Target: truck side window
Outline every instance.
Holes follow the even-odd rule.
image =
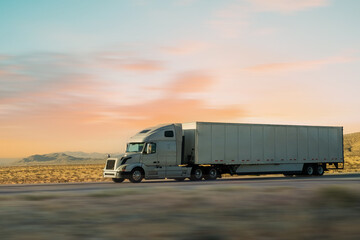
[[[166,136],[164,137],[174,137],[174,132],[172,131],[165,131],[164,135]]]
[[[147,145],[147,149],[146,153],[149,154],[157,153],[156,152],[156,144],[154,143],[148,143]]]

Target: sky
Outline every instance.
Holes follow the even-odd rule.
[[[0,158],[15,158],[62,151],[109,152],[122,152],[128,138],[143,128],[163,123],[202,121],[344,126],[344,133],[360,132],[360,14],[360,0],[141,0],[61,0],[0,0]]]

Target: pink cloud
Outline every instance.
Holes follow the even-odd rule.
[[[176,78],[165,86],[158,86],[144,87],[143,89],[147,91],[162,91],[160,92],[171,94],[172,96],[181,94],[186,93],[193,93],[204,92],[210,88],[215,82],[215,79],[211,76],[205,73],[198,71],[188,72],[179,74]]]
[[[113,58],[115,59],[100,59],[100,61],[99,65],[94,66],[97,67],[101,67],[108,68],[121,71],[144,72],[151,72],[164,70],[165,68],[162,63],[163,62],[152,60],[129,60],[119,59]]]
[[[259,12],[271,12],[290,13],[328,5],[330,0],[247,0],[245,1],[235,1],[223,8],[214,12],[214,19],[212,19],[208,22],[210,26],[222,34],[223,37],[230,38],[235,38],[245,34],[253,33],[259,31],[251,27],[254,15]],[[268,30],[266,34],[270,33]]]
[[[235,3],[229,5],[221,9],[217,10],[214,14],[214,19],[211,19],[208,23],[211,27],[218,31],[221,35],[227,38],[233,38],[238,36],[242,33],[249,27],[250,23],[249,17],[251,12],[248,6],[240,3],[235,2]]]
[[[97,81],[86,75],[75,75],[61,81],[55,82],[45,88],[36,89],[0,99],[0,111],[0,123],[4,125],[13,124],[29,128],[38,133],[46,134],[51,132],[53,136],[78,134],[82,136],[97,136],[113,130],[123,126],[127,128],[137,128],[167,122],[177,122],[201,120],[208,121],[225,120],[244,115],[243,111],[237,106],[223,106],[215,108],[208,105],[205,100],[185,98],[182,93],[204,92],[215,82],[214,78],[204,73],[198,72],[188,72],[180,75],[172,81],[158,89],[162,96],[151,100],[125,105],[120,102],[109,101],[108,94],[113,95],[114,99],[119,99],[119,93],[105,86],[107,82]]]
[[[199,92],[203,92],[209,88],[214,82],[215,81],[213,77],[204,73],[200,72],[187,72],[189,73],[185,73],[181,74],[172,82],[166,87],[173,93],[188,93]]]
[[[321,7],[325,6],[329,4],[329,0],[246,0],[251,3],[252,6],[255,11],[271,11],[287,13],[304,10],[312,8]]]
[[[192,41],[193,42],[183,42],[175,46],[165,46],[161,48],[165,53],[176,55],[186,55],[195,53],[202,50],[206,48],[208,44],[200,42],[196,42]]]
[[[161,91],[162,97],[135,104],[117,106],[106,108],[98,115],[91,120],[93,122],[115,122],[123,124],[126,126],[141,127],[168,122],[203,121],[216,121],[220,120],[225,121],[234,118],[240,117],[244,115],[244,111],[236,105],[221,106],[216,108],[207,105],[206,101],[201,99],[191,99],[184,97],[183,93],[198,93],[205,92],[216,82],[214,78],[202,72],[189,72],[181,74],[165,86],[158,87],[146,88],[146,91]]]
[[[290,71],[294,71],[309,70],[332,64],[336,64],[349,62],[354,60],[353,58],[349,57],[331,57],[325,59],[305,61],[291,62],[283,62],[263,64],[256,65],[245,68],[243,70],[254,73],[272,73]]]
[[[155,71],[159,71],[164,69],[164,68],[160,63],[156,61],[143,60],[141,61],[119,64],[117,67],[120,69],[131,71],[138,71],[142,72]]]
[[[243,116],[243,111],[236,106],[224,106],[220,108],[212,108],[206,105],[206,104],[203,100],[193,99],[187,99],[163,97],[159,99],[147,102],[146,104],[142,104],[120,107],[117,110],[119,114],[123,114],[129,118],[122,120],[129,126],[142,126],[153,125],[161,123],[172,122],[204,121],[226,121],[226,120]]]
[[[0,77],[8,74],[6,71],[2,70],[0,70]]]
[[[14,139],[14,150],[5,150],[0,154],[18,156],[18,149],[31,149],[25,154],[33,154],[48,148],[54,151],[69,146],[87,151],[102,144],[103,140],[112,136],[112,140],[122,137],[122,133],[148,126],[168,122],[202,121],[224,121],[243,116],[244,112],[238,105],[229,105],[215,106],[209,105],[207,99],[200,98],[198,93],[206,92],[217,81],[214,77],[203,71],[186,72],[177,75],[170,81],[165,84],[154,85],[153,89],[144,90],[141,86],[142,82],[134,82],[132,86],[134,90],[129,93],[121,94],[126,83],[99,77],[97,70],[101,70],[106,74],[112,68],[123,71],[147,72],[163,70],[162,62],[147,60],[131,60],[127,57],[120,57],[114,56],[102,58],[97,62],[74,59],[70,56],[59,60],[51,56],[38,60],[35,55],[34,60],[20,56],[8,65],[20,64],[20,71],[12,71],[11,77],[1,78],[0,100],[0,113],[1,139],[5,140]],[[134,97],[137,101],[127,101],[127,96]],[[93,67],[97,67],[95,73],[90,71]],[[9,70],[8,69],[1,69],[1,74]],[[41,144],[35,146],[35,141]],[[25,141],[16,141],[21,138]],[[151,93],[155,90],[156,94]],[[88,144],[91,140],[92,145]]]

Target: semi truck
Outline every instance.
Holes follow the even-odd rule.
[[[119,183],[127,179],[134,183],[138,183],[145,179],[174,179],[178,181],[189,179],[193,181],[208,180],[215,180],[224,174],[237,175],[282,174],[286,176],[302,175],[313,176],[321,176],[330,169],[344,169],[343,136],[343,127],[323,126],[285,125],[233,123],[197,122],[190,123],[180,123],[164,124],[144,129],[129,139],[124,153],[117,157],[108,157],[103,172],[103,177],[110,178],[115,182]]]

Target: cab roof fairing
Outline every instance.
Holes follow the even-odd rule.
[[[147,128],[141,131],[129,139],[129,142],[147,142],[155,140],[165,140],[163,134],[159,135],[157,134],[161,133],[166,130],[175,130],[175,128],[174,128],[176,124],[162,124],[153,127]],[[145,133],[145,130],[149,130],[150,131],[146,131]],[[144,133],[140,133],[143,132],[144,131]],[[173,137],[174,139],[176,138],[174,137]]]

